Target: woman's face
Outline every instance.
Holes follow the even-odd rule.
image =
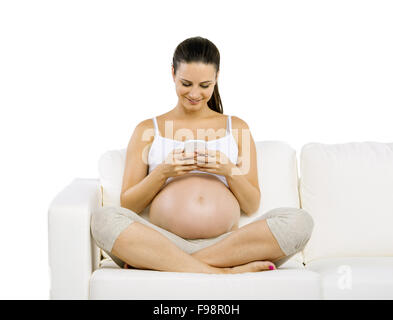
[[[175,76],[173,65],[172,68],[172,74],[176,87],[176,92],[179,98],[179,103],[185,108],[191,111],[195,111],[200,109],[205,106],[207,107],[207,103],[213,94],[214,89],[218,76],[219,72],[217,72],[217,78],[214,64],[196,63],[180,63]]]

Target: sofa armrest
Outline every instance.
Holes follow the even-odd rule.
[[[102,205],[102,196],[99,179],[74,179],[71,184],[61,191],[53,200],[50,205],[48,212],[48,237],[50,286],[50,299],[89,299],[89,283],[92,272],[97,269],[100,257],[100,250],[95,244],[91,236],[90,227],[90,222],[91,212]]]

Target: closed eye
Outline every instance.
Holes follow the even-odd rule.
[[[188,87],[192,84],[188,84],[182,83],[183,86]],[[209,86],[210,85],[205,86],[201,85],[202,88],[208,88]]]

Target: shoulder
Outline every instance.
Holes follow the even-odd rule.
[[[153,119],[151,118],[147,119],[141,121],[137,124],[136,128],[141,129],[145,129],[154,128],[154,126]]]
[[[232,128],[239,129],[249,129],[249,127],[247,123],[242,119],[236,116],[231,116],[232,126]]]
[[[233,116],[231,117],[232,121],[232,130],[234,133],[234,138],[238,146],[239,151],[242,147],[243,143],[243,137],[249,136],[250,140],[251,138],[251,142],[253,141],[252,138],[251,132],[249,126],[246,121],[237,116]]]
[[[146,143],[152,142],[149,140],[152,140],[154,136],[154,124],[152,119],[150,118],[151,119],[146,119],[139,122],[136,126],[133,133],[133,137],[134,137],[139,141],[143,141]]]

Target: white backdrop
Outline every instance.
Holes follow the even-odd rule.
[[[360,141],[393,142],[392,114],[388,111],[393,107],[393,3],[389,1],[220,1],[202,0],[190,2],[182,1],[0,1],[0,117],[1,160],[0,287],[0,299],[49,299],[48,243],[47,216],[49,205],[55,195],[75,178],[97,178],[97,159],[106,150],[125,148],[135,127],[140,121],[167,112],[177,104],[177,98],[171,72],[172,55],[178,43],[192,36],[202,36],[215,43],[221,54],[220,76],[218,82],[225,114],[237,115],[248,123],[255,141],[278,140],[287,142],[300,153],[302,145],[310,142],[341,143]]]

